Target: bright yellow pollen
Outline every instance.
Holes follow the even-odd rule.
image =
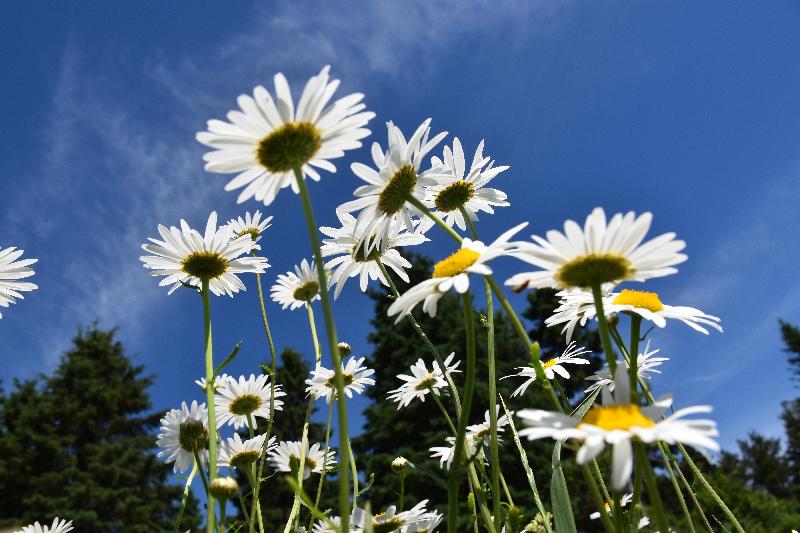
[[[657,293],[624,289],[613,299],[612,304],[625,305],[631,305],[638,308],[646,309],[652,312],[658,312],[663,310],[664,306]]]
[[[480,253],[466,248],[462,248],[445,259],[437,263],[434,267],[433,278],[450,277],[454,276],[463,272],[469,267],[473,265],[480,257]]]
[[[550,368],[556,364],[557,362],[555,358],[544,363],[543,368],[545,369]]]
[[[633,427],[653,427],[656,423],[641,412],[638,406],[634,404],[626,404],[624,405],[617,405],[594,407],[589,410],[578,425],[586,424],[590,424],[608,431],[613,430],[629,430]]]

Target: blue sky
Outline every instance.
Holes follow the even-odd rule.
[[[0,328],[3,350],[3,381],[51,370],[79,324],[117,325],[128,350],[157,377],[153,403],[163,409],[200,396],[192,381],[202,373],[202,316],[197,297],[183,290],[169,297],[141,268],[139,246],[160,224],[175,224],[182,217],[199,227],[213,208],[225,219],[259,207],[276,218],[263,243],[272,264],[267,283],[309,254],[298,198],[285,190],[273,206],[235,205],[236,195],[222,191],[228,177],[204,173],[196,131],[234,106],[236,96],[284,71],[296,88],[327,63],[346,92],[364,91],[369,108],[377,112],[371,140],[385,141],[384,121],[392,119],[408,132],[429,115],[435,129],[459,136],[469,151],[484,137],[488,154],[512,168],[496,181],[513,205],[480,222],[480,232],[490,237],[521,221],[531,221],[530,234],[561,226],[565,218],[583,219],[592,207],[654,212],[654,232],[674,231],[687,242],[689,259],[677,275],[648,284],[668,303],[693,306],[722,317],[726,333],[701,336],[679,325],[655,332],[654,341],[671,358],[657,384],[658,390],[675,392],[676,404],[711,403],[727,447],[753,429],[772,435],[780,434],[780,401],[793,395],[778,334],[778,317],[800,324],[800,279],[796,276],[800,195],[800,6],[791,2],[754,3],[484,2],[408,0],[404,2],[293,2],[259,3],[180,2],[118,3],[7,3],[2,7],[7,23],[0,37],[0,64],[6,80],[1,87],[0,246],[16,245],[40,260],[35,280],[41,288],[4,313]],[[253,290],[235,297],[213,300],[216,350],[220,359],[237,340],[245,341],[233,371],[249,373],[266,354]],[[320,224],[335,223],[334,207],[348,199],[359,181],[348,171],[350,162],[369,158],[366,147],[337,162],[339,172],[311,185]],[[368,353],[368,301],[351,282],[337,303],[339,333],[361,353]],[[270,303],[269,311],[279,344],[310,352],[303,311],[287,312]],[[437,257],[450,253],[450,243],[438,236],[424,251]],[[496,264],[501,279],[521,268],[508,260]]]

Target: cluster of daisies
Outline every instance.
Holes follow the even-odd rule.
[[[409,510],[399,512],[396,506],[392,505],[387,507],[385,511],[373,514],[361,508],[356,507],[352,513],[349,522],[349,531],[356,533],[362,533],[367,531],[384,532],[419,533],[432,532],[439,526],[443,519],[443,515],[435,511],[426,510],[427,500],[423,500]],[[318,522],[313,529],[313,533],[341,533],[341,517],[334,516],[327,522]]]

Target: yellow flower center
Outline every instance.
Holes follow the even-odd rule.
[[[553,366],[557,363],[556,359],[552,359],[544,363],[543,368],[546,369],[550,368]]]
[[[615,430],[629,430],[633,427],[652,427],[656,424],[653,420],[642,414],[638,406],[634,404],[625,404],[623,405],[615,405],[594,407],[589,410],[578,425],[589,424],[603,429],[608,431]]]
[[[183,271],[192,276],[204,280],[209,280],[217,278],[227,271],[228,263],[223,256],[216,252],[201,251],[191,253],[184,258],[181,266]]]
[[[270,171],[275,173],[291,171],[295,165],[304,165],[316,154],[321,147],[322,134],[316,126],[309,122],[289,122],[274,130],[260,141],[256,149],[256,157],[260,164]]]
[[[652,312],[658,312],[663,310],[664,306],[657,293],[624,289],[613,299],[612,304],[625,305],[630,305],[639,308],[646,309]]]
[[[432,278],[451,277],[461,273],[474,264],[480,258],[480,253],[466,248],[462,248],[445,259],[437,263],[434,267]]]
[[[563,265],[555,274],[555,278],[563,287],[589,287],[609,282],[624,280],[633,276],[634,272],[628,259],[618,254],[606,253],[601,254],[594,253],[574,258]]]

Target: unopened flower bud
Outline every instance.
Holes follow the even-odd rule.
[[[210,484],[209,491],[213,497],[223,501],[225,500],[232,499],[236,494],[239,488],[236,479],[229,477],[222,477],[214,479]]]
[[[607,316],[607,322],[609,327],[614,327],[619,323],[619,319],[617,314],[613,313]]]
[[[401,474],[407,472],[408,468],[413,467],[413,464],[403,457],[399,456],[391,462],[391,469],[393,473],[397,474]]]
[[[338,342],[338,347],[340,354],[341,357],[345,357],[351,354],[352,352],[351,346],[348,343],[344,342],[340,342],[339,344]]]

